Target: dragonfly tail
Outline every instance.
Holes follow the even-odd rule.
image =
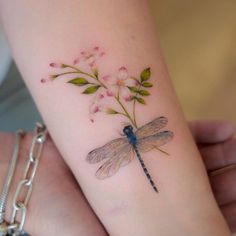
[[[149,173],[143,160],[141,157],[141,156],[136,146],[134,146],[134,149],[135,151],[141,166],[144,172],[152,187],[154,191],[158,193],[159,192],[150,174]]]

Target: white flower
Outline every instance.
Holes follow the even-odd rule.
[[[129,77],[127,69],[123,66],[124,67],[120,67],[116,76],[105,76],[102,78],[104,81],[108,86],[107,95],[110,96],[120,96],[126,101],[131,101],[132,99],[132,94],[129,89],[128,87],[132,87],[137,85],[137,81],[136,80]]]

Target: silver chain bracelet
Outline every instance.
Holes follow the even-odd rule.
[[[5,214],[7,199],[16,167],[17,162],[19,154],[20,140],[24,135],[24,131],[20,130],[16,132],[15,144],[14,149],[6,178],[0,197],[0,236],[10,235],[17,236],[22,234],[27,212],[27,207],[32,191],[33,182],[37,169],[42,151],[43,145],[46,140],[47,135],[47,131],[45,126],[41,124],[36,124],[35,132],[32,143],[30,149],[28,158],[25,169],[23,173],[22,179],[18,183],[15,192],[13,196],[12,205],[12,210],[10,219],[10,223],[5,221]],[[19,198],[20,194],[24,196],[23,200]],[[19,220],[17,221],[16,219],[19,214]]]

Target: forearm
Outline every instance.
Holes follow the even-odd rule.
[[[163,61],[146,1],[42,1],[38,2],[18,1],[1,1],[1,14],[11,44],[13,55],[57,146],[75,175],[85,194],[94,209],[108,230],[113,235],[178,235],[181,230],[182,234],[201,235],[227,235],[227,229],[213,199],[202,163],[190,134],[173,90]],[[112,177],[101,180],[95,177],[95,173],[102,162],[94,165],[89,164],[86,160],[90,151],[102,146],[112,140],[120,137],[125,123],[129,122],[136,129],[160,116],[168,117],[169,122],[164,130],[170,130],[174,135],[173,140],[168,142],[162,147],[170,156],[154,149],[141,154],[151,175],[159,191],[158,195],[151,189],[135,154],[131,162],[125,167],[116,166],[119,170]],[[150,96],[143,96],[137,92],[131,92],[132,98],[123,96],[121,90],[125,91],[129,84],[116,84],[117,78],[116,72],[122,67],[121,71],[126,72],[124,67],[128,69],[129,75],[139,80],[135,87],[149,92]],[[79,52],[98,46],[106,53],[97,61],[98,79],[94,70],[94,65],[84,66],[87,62],[84,54]],[[77,86],[72,83],[65,83],[79,76],[96,85],[95,92],[90,94],[83,94],[84,89],[92,85]],[[151,75],[147,82],[154,85],[140,85],[140,73],[146,68],[151,68]],[[76,62],[75,66],[84,72],[93,74],[84,76],[70,67],[78,56],[84,60],[81,64]],[[66,76],[59,76],[50,82],[47,76],[65,72],[74,72]],[[70,65],[65,68],[48,67],[51,62],[58,62]],[[99,93],[105,96],[106,102],[99,103]],[[114,75],[116,81],[111,86],[112,78],[105,75]],[[166,222],[172,222],[174,230],[169,229]],[[114,114],[106,114],[107,108],[112,108]],[[126,159],[131,160],[132,150]],[[109,156],[111,163],[116,155]],[[101,176],[112,174],[104,171]],[[88,83],[79,79],[78,83]],[[134,95],[140,99],[133,99]],[[131,227],[134,222],[135,228]]]

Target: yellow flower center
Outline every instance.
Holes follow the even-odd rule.
[[[120,86],[125,86],[125,81],[123,79],[119,79],[118,81],[117,79],[117,85]]]

